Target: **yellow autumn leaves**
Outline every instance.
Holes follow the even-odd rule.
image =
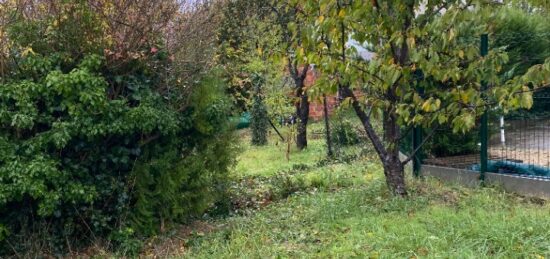
[[[425,101],[424,102],[421,106],[422,110],[425,112],[434,112],[440,109],[441,104],[441,100],[440,99],[436,99],[432,97],[431,97]]]

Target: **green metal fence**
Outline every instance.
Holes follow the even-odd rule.
[[[484,172],[488,172],[525,175],[540,177],[550,177],[550,111],[537,114],[524,111],[511,115],[500,114],[496,112],[488,113],[486,121],[479,119],[478,127],[471,132],[463,135],[450,133],[450,129],[440,129],[433,134],[434,138],[425,144],[423,155],[415,160],[415,169],[419,172],[421,164],[472,170],[480,172],[480,179],[483,180]],[[535,93],[534,102],[539,105],[545,105],[550,104],[550,96],[540,96]],[[413,142],[418,142],[419,136],[415,136]],[[485,136],[487,141],[485,146],[482,141]]]
[[[414,129],[410,135],[412,144],[406,146],[409,151],[418,149],[423,136],[433,136],[421,148],[422,152],[418,152],[413,162],[413,168],[416,175],[420,175],[421,164],[479,171],[480,180],[484,180],[486,172],[513,174],[536,177],[550,178],[550,89],[544,89],[533,93],[534,105],[533,109],[528,111],[524,110],[506,114],[499,113],[499,109],[487,109],[486,113],[481,116],[477,122],[477,127],[469,133],[463,134],[454,134],[450,128],[441,127],[435,132],[431,132],[432,129]],[[487,55],[488,49],[488,35],[482,35],[480,43],[481,56]],[[482,82],[482,87],[486,87],[486,83]]]

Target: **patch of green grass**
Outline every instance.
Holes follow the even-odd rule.
[[[250,138],[248,129],[241,130],[240,134],[242,139],[241,143],[242,153],[240,154],[236,165],[232,172],[232,176],[237,179],[245,177],[262,176],[272,176],[280,172],[302,167],[311,167],[323,160],[327,159],[327,151],[323,124],[319,122],[308,125],[308,144],[307,148],[301,151],[296,149],[296,144],[292,143],[287,160],[287,143],[281,141],[275,133],[271,132],[269,136],[269,144],[264,146],[251,146],[249,139]],[[343,147],[340,154],[342,156],[359,153],[365,147],[357,146]],[[279,128],[283,135],[287,137],[288,128]]]
[[[234,217],[222,223],[226,226],[208,235],[193,239],[188,244],[188,250],[184,257],[197,258],[258,258],[289,257],[340,258],[359,257],[401,258],[408,257],[447,258],[485,258],[489,257],[512,258],[542,258],[550,255],[550,206],[533,204],[526,199],[506,194],[499,190],[489,188],[472,190],[458,187],[449,187],[431,179],[427,182],[412,180],[411,197],[404,199],[389,197],[383,179],[374,179],[367,185],[352,186],[335,192],[318,192],[291,196],[284,202],[276,203],[252,215]]]
[[[379,163],[373,163],[371,159],[360,155],[360,153],[353,153],[348,157],[344,157],[339,160],[337,159],[323,160],[313,165],[307,165],[295,164],[292,169],[281,171],[269,176],[260,176],[252,174],[248,175],[241,175],[234,180],[230,186],[228,194],[232,205],[232,212],[239,214],[246,213],[250,213],[250,209],[258,209],[268,204],[284,199],[290,195],[298,193],[321,191],[336,191],[342,188],[364,185],[370,182],[381,174],[368,173],[381,171]],[[350,163],[354,163],[352,167]]]
[[[239,156],[237,164],[233,171],[233,175],[238,177],[245,176],[272,176],[278,172],[291,169],[297,165],[306,165],[310,166],[325,158],[326,154],[325,145],[323,140],[318,139],[314,140],[309,140],[307,149],[299,152],[293,144],[289,155],[289,159],[286,158],[286,143],[271,144],[264,146],[252,146],[248,143],[243,143],[242,146],[244,150],[242,154]]]
[[[246,129],[240,131],[242,152],[239,156],[237,164],[232,172],[233,177],[240,178],[254,176],[272,176],[280,172],[290,170],[297,167],[310,167],[327,158],[327,152],[324,123],[322,122],[313,122],[308,125],[308,147],[301,151],[296,148],[296,143],[292,142],[289,154],[287,160],[287,142],[283,142],[275,132],[271,131],[268,137],[268,145],[262,146],[252,146],[250,143],[250,131]],[[341,157],[360,153],[367,148],[362,141],[359,145],[353,146],[339,147],[333,142],[333,149],[340,149],[338,151],[332,150]],[[280,126],[279,130],[286,139],[288,136],[289,128]],[[360,127],[359,120],[354,120],[356,127]]]

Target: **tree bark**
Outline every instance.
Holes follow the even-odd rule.
[[[405,181],[404,167],[401,162],[398,155],[396,157],[392,157],[387,160],[384,164],[384,171],[386,182],[391,192],[395,195],[402,196],[402,197],[407,196],[406,186]]]
[[[292,71],[292,75],[295,82],[296,92],[296,97],[299,98],[299,102],[296,105],[296,115],[298,119],[296,143],[299,150],[302,150],[307,147],[307,127],[309,116],[309,102],[307,94],[304,88],[305,87],[304,83],[309,69],[309,64],[305,64],[300,72],[296,65],[288,68]]]
[[[351,104],[357,116],[361,122],[369,139],[373,145],[381,161],[385,161],[387,153],[382,141],[375,131],[370,121],[369,115],[364,111],[356,97],[349,87],[345,86],[341,86],[341,91],[343,99],[350,97],[351,99]]]
[[[296,106],[296,112],[298,117],[297,134],[297,140],[296,138],[297,147],[300,151],[307,147],[307,127],[309,116],[309,103],[307,94],[306,94],[301,91],[300,97],[300,101]]]
[[[405,182],[404,167],[399,158],[399,150],[398,141],[400,136],[399,127],[397,123],[397,117],[392,110],[386,112],[385,120],[383,124],[384,128],[383,136],[390,144],[387,149],[379,136],[375,131],[370,121],[370,117],[364,110],[352,91],[349,87],[343,86],[341,91],[344,98],[351,97],[351,104],[357,116],[360,120],[366,132],[369,139],[373,145],[382,163],[387,184],[391,192],[395,195],[402,196],[406,196],[407,194]]]
[[[386,115],[384,119],[384,136],[389,145],[387,149],[387,155],[386,159],[383,163],[385,176],[386,176],[386,182],[390,190],[396,195],[403,196],[407,195],[405,180],[404,167],[399,157],[400,153],[399,147],[400,131],[397,121],[397,117],[392,108],[385,112]]]

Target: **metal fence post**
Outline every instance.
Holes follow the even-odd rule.
[[[413,134],[412,145],[412,152],[418,151],[414,153],[413,162],[413,172],[415,177],[420,177],[421,175],[422,153],[420,145],[421,145],[423,141],[422,138],[422,128],[418,126],[414,126],[412,134]]]
[[[421,177],[421,168],[423,160],[423,149],[422,145],[424,140],[423,139],[423,128],[418,125],[414,125],[412,133],[412,151],[414,155],[412,162],[413,162],[413,173],[415,177]],[[423,70],[416,70],[415,75],[416,79],[420,81],[420,80],[424,78]],[[416,90],[420,96],[424,97],[424,88],[420,86],[416,86]]]
[[[486,106],[483,114],[481,118],[480,135],[481,148],[480,153],[480,179],[483,185],[485,179],[485,175],[487,171],[488,157],[488,107]],[[481,56],[484,57],[488,54],[488,34],[481,34],[480,48]],[[486,94],[483,92],[487,90],[487,85],[486,81],[481,83],[482,91],[482,98],[487,98]]]

